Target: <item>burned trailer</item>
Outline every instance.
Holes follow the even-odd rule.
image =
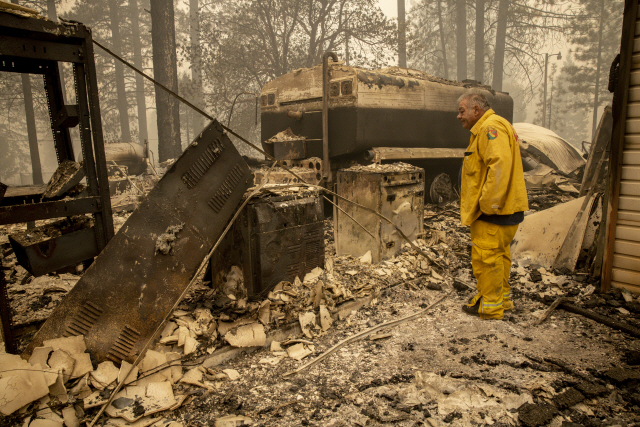
[[[426,172],[425,183],[427,193],[437,200],[439,192],[451,182],[455,184],[465,149],[468,145],[470,133],[461,126],[457,119],[457,98],[473,87],[483,90],[496,113],[511,121],[513,114],[513,100],[507,93],[495,91],[474,81],[455,82],[431,76],[421,71],[396,67],[370,71],[335,61],[335,55],[327,53],[323,65],[293,71],[275,79],[264,86],[260,94],[261,117],[261,134],[265,151],[279,159],[300,160],[315,157],[323,159],[323,176],[330,182],[335,182],[335,171],[354,164],[385,163],[401,160],[423,168]],[[323,134],[323,116],[328,130]],[[333,57],[333,62],[328,62],[328,57]],[[324,83],[324,69],[327,77]]]

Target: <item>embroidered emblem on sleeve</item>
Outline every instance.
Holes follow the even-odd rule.
[[[487,131],[487,138],[490,140],[496,139],[498,134],[497,130],[494,128],[488,128]]]

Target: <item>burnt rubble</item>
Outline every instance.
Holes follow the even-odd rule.
[[[460,226],[457,203],[424,206],[424,235],[415,242],[429,256],[427,260],[406,243],[397,257],[372,265],[370,257],[336,256],[332,221],[324,221],[325,265],[296,280],[279,284],[260,300],[247,299],[242,270],[229,265],[223,282],[214,286],[202,276],[180,304],[158,339],[129,381],[137,381],[124,388],[107,409],[107,426],[136,421],[140,425],[231,425],[223,422],[286,426],[465,425],[633,425],[638,422],[640,348],[635,340],[621,332],[558,307],[536,325],[557,298],[570,298],[572,304],[632,327],[640,326],[638,297],[618,288],[600,295],[599,282],[580,270],[571,273],[531,266],[513,265],[512,277],[515,311],[506,314],[504,321],[486,322],[467,316],[458,307],[473,295],[475,285],[470,266],[469,228]],[[55,350],[53,346],[38,360],[57,372],[72,359],[87,372],[81,376],[56,379],[45,395],[0,418],[1,426],[45,420],[56,425],[90,422],[127,369],[108,362],[96,363],[68,346]],[[21,349],[83,273],[80,268],[34,278],[18,265],[6,238],[7,229],[14,233],[17,225],[2,228],[2,261]],[[382,324],[417,313],[444,296],[444,300],[425,314],[346,344],[324,360],[293,375],[288,375],[344,340]],[[531,199],[542,208],[567,200],[564,192],[536,192]],[[113,218],[117,228],[130,215],[122,212]]]

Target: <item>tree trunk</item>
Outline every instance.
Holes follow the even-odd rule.
[[[348,21],[346,22],[345,23],[345,62],[348,67],[350,64],[350,54],[349,37],[350,37]]]
[[[32,167],[32,178],[33,184],[43,184],[43,180],[40,161],[34,110],[33,105],[33,99],[29,74],[23,73],[21,75],[24,97],[25,115],[26,121],[31,163]],[[18,4],[18,0],[11,0],[11,3]],[[55,9],[54,11],[54,18],[55,16]]]
[[[191,52],[191,76],[193,93],[192,94],[194,104],[203,110],[205,106],[203,91],[202,72],[202,65],[200,47],[200,38],[199,9],[198,0],[190,0],[190,30]],[[200,114],[192,110],[188,113],[191,117],[192,134],[197,136],[204,126],[204,117]]]
[[[456,28],[457,50],[457,80],[461,82],[467,78],[467,39],[466,4],[466,0],[456,0]]]
[[[447,79],[449,78],[448,73],[447,55],[446,51],[445,36],[443,23],[441,3],[441,0],[437,0],[438,17],[439,23],[438,22],[439,28],[440,37],[442,52],[443,62],[444,74],[444,78]]]
[[[475,48],[475,80],[481,83],[484,79],[483,75],[484,71],[484,12],[485,0],[476,0],[476,25]]]
[[[498,8],[498,19],[496,33],[496,39],[494,59],[493,81],[492,88],[498,91],[502,91],[504,68],[505,49],[506,43],[506,35],[509,1],[511,0],[500,0]]]
[[[148,128],[146,112],[146,99],[144,87],[144,78],[139,74],[135,72],[136,90],[136,98],[138,121],[138,129],[139,143],[142,144],[148,140]],[[142,44],[140,36],[139,21],[139,13],[137,0],[129,0],[130,11],[130,15],[132,30],[133,62],[135,67],[141,70],[143,69],[142,62]]]
[[[131,142],[131,136],[129,124],[128,105],[125,88],[123,65],[118,61],[114,59],[117,98],[117,102],[120,120],[121,132],[121,142]],[[112,48],[117,54],[122,56],[122,46],[120,34],[119,0],[109,0],[110,24],[112,36]]]
[[[155,79],[176,93],[178,88],[177,63],[175,36],[175,28],[173,4],[173,0],[153,0],[151,5],[153,65]],[[155,86],[158,135],[158,156],[160,162],[173,158],[177,158],[181,153],[180,124],[178,100],[159,87]]]
[[[398,66],[405,68],[407,67],[406,37],[406,30],[405,7],[405,0],[397,0],[398,16]]]
[[[599,26],[598,35],[598,47],[596,65],[596,71],[595,88],[594,101],[592,123],[592,139],[595,134],[597,126],[597,114],[599,103],[599,85],[601,64],[602,44],[602,36],[604,21],[604,14],[605,0],[602,0],[602,5],[601,5]]]
[[[23,87],[25,111],[31,163],[32,169],[32,176],[33,184],[43,184],[43,179],[40,160],[38,144],[32,93],[29,74],[24,73],[21,74]]]

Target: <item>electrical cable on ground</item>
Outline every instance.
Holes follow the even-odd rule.
[[[451,292],[449,292],[426,308],[422,310],[399,319],[382,323],[352,336],[341,341],[319,356],[315,359],[290,372],[283,374],[285,378],[296,374],[320,362],[343,346],[349,343],[365,337],[382,329],[400,324],[420,316],[430,310],[449,296]]]

